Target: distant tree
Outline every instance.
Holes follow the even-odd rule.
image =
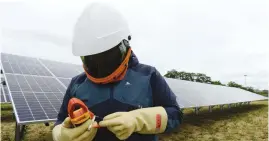
[[[211,84],[218,85],[226,86],[223,84],[219,81],[211,81]]]
[[[192,73],[190,73],[183,71],[179,72],[174,69],[172,70],[167,72],[164,76],[168,78],[181,79],[182,80],[193,81],[194,80],[192,76]]]
[[[191,81],[196,81],[197,75],[196,73],[190,73],[191,79]]]
[[[254,88],[252,87],[242,87],[242,89],[255,93]]]
[[[255,94],[256,93],[258,93],[262,92],[262,91],[258,89],[254,89]]]
[[[178,78],[182,80],[185,80],[186,79],[185,72],[183,70],[182,72],[178,72]]]
[[[226,86],[225,84],[223,84],[219,81],[212,81],[210,77],[205,74],[201,73],[197,73],[181,71],[179,73],[177,70],[173,69],[169,71],[163,76],[170,78],[179,79],[189,81],[194,81],[202,83],[206,83],[215,85],[219,85]],[[261,90],[255,89],[252,87],[243,87],[243,86],[232,81],[231,81],[226,85],[228,86],[242,89],[265,96],[269,97],[268,96],[268,90]]]
[[[268,90],[261,90],[255,89],[252,87],[243,87],[243,86],[232,81],[231,81],[227,84],[228,85],[226,86],[239,88],[253,93],[259,94],[265,96],[269,97],[268,96]]]
[[[201,73],[197,73],[196,75],[197,79],[196,77],[196,82],[207,83],[211,83],[211,77],[207,76],[206,75]]]
[[[168,78],[172,78],[184,80],[190,81],[194,81],[204,83],[211,83],[211,77],[210,77],[206,75],[201,73],[197,73],[197,74],[192,72],[188,72],[182,71],[179,72],[174,69],[169,71],[164,75],[164,76]]]
[[[232,81],[231,81],[226,85],[230,87],[242,88],[242,85],[236,83]]]
[[[258,94],[268,97],[268,90],[261,90]]]
[[[180,72],[179,73],[179,78],[182,80],[193,81],[193,79],[191,73],[185,72],[186,71],[182,71]]]
[[[262,93],[267,93],[268,95],[268,90],[262,90]]]
[[[168,78],[172,78],[176,79],[179,78],[179,71],[178,73],[175,69],[171,69],[173,70],[167,72],[164,76]]]

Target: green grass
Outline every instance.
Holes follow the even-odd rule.
[[[233,107],[229,110],[226,106],[222,112],[218,107],[213,108],[212,114],[208,112],[208,108],[203,108],[198,115],[191,113],[190,109],[184,111],[185,115],[182,125],[173,133],[159,136],[161,141],[179,141],[183,140],[192,141],[230,141],[238,140],[247,141],[268,141],[268,101],[260,101],[258,102],[254,102],[250,105],[246,105],[238,107]]]
[[[218,107],[214,107],[212,113],[208,113],[208,107],[203,107],[200,111],[198,115],[194,114],[192,109],[188,109],[184,110],[184,119],[182,125],[172,133],[160,135],[160,141],[224,141],[232,141],[236,140],[249,141],[268,141],[268,101],[260,101],[258,102],[254,102],[249,105],[246,105],[238,107],[233,107],[229,110],[226,105],[222,112]],[[12,110],[11,104],[1,104],[1,141],[14,141],[15,119],[13,115]],[[32,124],[26,126],[26,132],[23,141],[49,141],[51,137],[51,132],[52,122],[49,128],[43,124]]]

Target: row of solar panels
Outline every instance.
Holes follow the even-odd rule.
[[[48,76],[53,77],[53,75],[56,77],[63,78],[67,78],[69,79],[82,72],[83,70],[81,65],[77,65],[73,64],[56,62],[42,59],[39,59],[14,55],[3,53],[1,55],[1,60],[3,68],[5,73],[18,74],[28,75],[43,76]]]
[[[56,117],[61,105],[63,97],[72,77],[84,71],[80,65],[56,62],[42,59],[33,58],[3,53],[1,55],[1,62],[5,79],[6,81],[8,92],[10,92],[10,97],[13,107],[17,122],[23,124],[34,122],[52,121],[56,119]]]
[[[212,103],[209,105],[216,105],[234,103],[240,102],[244,102],[258,100],[262,100],[265,98],[262,96],[258,95],[242,90],[239,89],[222,86],[208,85],[209,84],[199,83],[195,83],[187,81],[181,80],[166,79],[166,80],[170,86],[177,85],[179,86],[177,87],[172,87],[175,93],[189,93],[189,95],[185,96],[177,95],[177,100],[181,107],[181,108],[188,107],[207,106],[209,102],[210,103]],[[1,85],[1,97],[0,102],[3,103],[10,103],[9,93],[7,87],[3,85]],[[70,81],[70,79],[60,79],[60,81],[64,83],[66,87],[67,87]],[[208,92],[204,93],[203,94],[204,91],[199,90],[207,87]],[[228,91],[238,91],[236,97],[233,93]],[[233,99],[228,100],[224,98],[227,97],[233,98]],[[65,92],[65,88],[61,88],[63,93]],[[189,87],[193,87],[193,89],[185,89]],[[223,93],[220,95],[216,95],[216,93]],[[241,97],[241,99],[237,99],[237,97]],[[53,81],[52,85],[54,83],[57,81]],[[42,91],[49,91],[47,90],[46,89]],[[15,86],[15,88],[19,88],[17,87]],[[189,100],[192,99],[191,101]]]
[[[55,120],[63,99],[66,89],[70,82],[71,78],[77,75],[83,71],[82,67],[79,65],[70,64],[57,62],[41,59],[26,57],[2,53],[1,56],[1,60],[4,74],[7,84],[8,92],[10,92],[10,97],[13,107],[17,122],[20,124],[25,124],[33,122],[46,122]],[[177,97],[177,101],[181,108],[199,107],[204,106],[227,104],[240,102],[244,102],[267,99],[268,98],[239,89],[222,86],[213,85],[180,80],[170,79],[166,78],[167,82]]]
[[[222,86],[218,85],[214,85],[203,83],[193,82],[189,81],[172,79],[166,78],[167,83],[168,83],[172,90],[176,95],[177,97],[177,101],[182,108],[209,106],[212,105],[220,105],[244,102],[254,101],[267,99],[267,97],[266,97],[240,89],[232,87]]]

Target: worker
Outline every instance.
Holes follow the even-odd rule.
[[[80,57],[83,64],[84,72],[72,78],[65,95],[52,133],[54,141],[117,141],[121,140],[132,141],[158,141],[157,134],[170,132],[181,124],[183,115],[176,101],[176,97],[169,87],[162,75],[154,67],[140,63],[134,53],[130,44],[131,34],[126,20],[121,13],[111,6],[103,3],[93,3],[85,8],[75,25],[73,36],[72,51],[74,55]],[[96,121],[88,120],[79,126],[73,127],[67,112],[68,103],[69,99],[74,97],[80,99],[87,105],[88,109],[96,115]],[[154,54],[147,53],[149,57],[154,56]],[[91,125],[99,124],[100,128]],[[90,130],[86,129],[91,126]]]

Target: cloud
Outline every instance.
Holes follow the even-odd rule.
[[[61,36],[49,33],[37,31],[31,30],[23,30],[5,29],[6,28],[2,29],[2,36],[4,36],[6,38],[13,38],[14,40],[17,39],[30,40],[34,40],[42,42],[49,42],[56,45],[60,47],[70,47],[71,43],[71,39],[69,39],[66,37]]]
[[[261,88],[268,88],[268,73],[269,37],[269,15],[268,0],[262,0],[258,1],[252,0],[241,0],[237,1],[229,0],[222,1],[208,0],[203,1],[195,0],[185,1],[171,0],[167,1],[161,0],[112,0],[114,1],[105,0],[101,1],[107,1],[120,10],[128,20],[129,22],[133,37],[131,43],[134,51],[141,62],[154,66],[163,74],[172,69],[204,73],[210,76],[215,80],[219,80],[223,82],[234,81],[244,85],[244,74],[248,74],[247,80],[247,84]],[[80,60],[72,55],[71,50],[71,43],[73,27],[78,17],[86,5],[89,1],[84,0],[78,1],[65,1],[61,0],[55,1],[45,0],[47,1],[35,1],[4,3],[0,4],[0,22],[2,28],[13,30],[20,31],[20,35],[16,33],[16,39],[13,37],[3,37],[2,50],[20,54],[36,56],[69,62],[73,62],[80,63]]]

